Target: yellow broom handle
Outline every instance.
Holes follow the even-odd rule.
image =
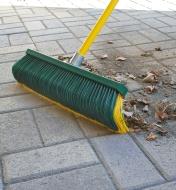
[[[78,52],[80,55],[84,57],[88,51],[90,47],[105,24],[107,20],[111,14],[117,4],[119,0],[111,0],[109,4],[102,14],[93,28],[89,34],[85,41],[82,45]]]

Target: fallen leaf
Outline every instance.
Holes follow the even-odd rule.
[[[143,82],[148,83],[154,83],[158,82],[157,76],[154,74],[150,72],[149,72],[145,78],[144,77]]]
[[[108,55],[106,54],[103,55],[99,58],[101,59],[104,60],[102,59],[107,59],[108,57]]]
[[[157,135],[152,132],[150,132],[146,138],[147,141],[155,141],[157,139]]]
[[[149,112],[149,108],[148,105],[145,105],[143,109],[143,112]]]
[[[58,60],[64,61],[68,61],[67,62],[73,57],[71,56],[63,55],[59,55],[58,58]]]
[[[157,91],[157,87],[152,85],[153,86],[148,86],[144,88],[144,90],[147,94],[151,94]]]
[[[156,46],[155,51],[161,51],[163,50],[159,47],[157,47]]]
[[[111,41],[107,41],[108,44],[113,44],[115,42]]]
[[[130,74],[127,76],[131,79],[135,80],[136,78],[134,75]]]
[[[116,59],[114,60],[119,61],[125,61],[127,58],[120,56],[121,57],[116,57]]]
[[[133,116],[133,112],[125,111],[123,112],[124,116],[128,117],[132,117]]]
[[[140,104],[141,103],[145,105],[149,105],[150,103],[150,102],[147,98],[143,98],[143,99],[138,98],[137,100]]]
[[[163,126],[156,124],[158,123],[154,123],[151,125],[153,125],[156,132],[163,136],[164,136],[169,132],[167,130],[162,127]]]
[[[144,57],[149,57],[153,55],[151,52],[145,52],[140,55]]]

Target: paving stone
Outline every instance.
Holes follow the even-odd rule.
[[[78,22],[77,21],[79,22],[84,21],[94,20],[94,24],[95,22],[95,18],[92,16],[83,16],[79,17],[81,16],[75,17],[72,16],[68,18],[60,18],[60,19],[63,23],[67,25],[68,22],[72,22],[74,25],[74,22]],[[69,24],[68,26],[70,26]]]
[[[32,44],[29,44],[25,45],[12,46],[1,48],[0,49],[0,54],[6,54],[10,53],[23,52],[27,50],[28,48],[32,49],[36,49],[34,45]]]
[[[91,140],[96,150],[100,157],[104,162],[109,169],[117,184],[123,189],[140,189],[144,186],[151,185],[161,182],[163,182],[163,178],[162,178],[154,167],[128,135],[110,135],[112,136],[98,137],[97,137]]]
[[[28,91],[23,90],[20,86],[20,84],[16,83],[8,83],[6,84],[1,84],[0,87],[0,98],[8,96],[12,96],[17,95],[28,93]]]
[[[169,182],[171,183],[167,183],[160,185],[156,186],[143,189],[144,190],[175,190],[176,188],[176,182]]]
[[[117,52],[118,50],[117,55],[122,56],[123,55],[127,57],[127,58],[130,57],[136,57],[137,55],[137,57],[141,56],[142,52],[143,53],[140,49],[135,46],[130,46],[126,47],[116,48]],[[119,51],[119,55],[118,53]]]
[[[93,166],[85,168],[79,169],[64,173],[43,178],[17,184],[11,185],[8,186],[6,190],[47,190],[51,189],[54,190],[58,190],[58,186],[60,190],[66,190],[70,189],[75,190],[81,189],[79,190],[115,190],[115,189],[106,173],[104,169],[101,165],[96,165],[98,166]]]
[[[132,92],[133,91],[135,91],[143,88],[143,85],[136,81],[131,79],[128,79],[126,85],[126,86],[128,89],[128,90]]]
[[[109,34],[103,35],[103,34],[98,36],[95,42],[109,41],[113,41],[122,39],[122,38],[119,34],[115,33],[116,34],[107,35]],[[84,41],[84,38],[80,39],[83,41]]]
[[[52,29],[47,29],[43,30],[31,31],[29,32],[31,36],[35,36],[48,35],[53,34],[66,33],[70,31],[66,28],[54,28]]]
[[[24,22],[31,21],[39,21],[52,19],[56,18],[52,15],[45,15],[41,16],[37,15],[36,17],[36,14],[34,18],[33,16],[31,17],[22,17],[22,21]]]
[[[168,26],[166,24],[154,18],[149,18],[147,19],[142,19],[141,21],[145,23],[146,24],[150,25],[152,27],[156,28]]]
[[[176,147],[176,139],[174,136],[164,137],[157,138],[157,140],[155,141],[150,142],[145,140],[145,134],[137,134],[139,135],[135,135],[135,137],[141,145],[146,153],[152,158],[153,162],[154,162],[160,167],[164,174],[167,179],[172,180],[170,179],[175,179],[176,175],[176,171],[174,165],[176,165],[176,153],[175,155]]]
[[[51,41],[55,40],[66,39],[73,38],[74,37],[73,34],[69,33],[63,33],[59,34],[55,34],[49,35],[37,36],[32,38],[34,42],[38,42]]]
[[[14,23],[21,22],[18,16],[11,16],[7,17],[3,17],[3,22],[7,24],[10,23]]]
[[[0,83],[5,83],[15,81],[15,80],[12,74],[11,70],[12,66],[14,63],[6,63],[4,64],[0,64]]]
[[[79,139],[84,137],[79,128],[75,118],[69,113],[61,109],[57,109],[52,107],[46,107],[48,108],[43,108],[35,109],[34,112],[35,118],[38,126],[45,145],[49,145],[53,144],[58,143],[69,141]]]
[[[53,11],[53,14],[58,18],[72,17],[72,16],[69,12],[65,11],[57,11],[59,12]]]
[[[146,37],[141,34],[137,32],[133,31],[134,32],[125,32],[121,34],[122,36],[133,44],[135,45],[144,43],[148,43],[152,41],[146,38]]]
[[[0,30],[8,29],[12,28],[23,27],[23,24],[21,23],[11,23],[9,24],[1,24],[0,26]]]
[[[166,16],[165,17],[161,17],[157,18],[159,20],[167,24],[172,26],[175,25],[176,25],[176,20],[173,18]]]
[[[153,53],[153,56],[157,59],[165,59],[174,58],[176,54],[176,48],[172,48],[174,49],[168,49],[161,51],[157,51]]]
[[[125,26],[117,27],[113,27],[112,30],[117,33],[125,32],[138,31],[140,30],[149,28],[150,27],[145,24],[140,23],[140,24],[135,25],[131,25],[127,26],[129,25]]]
[[[81,16],[90,16],[86,13],[87,12],[79,9],[74,10],[76,9],[71,9],[67,12],[72,13],[70,14],[76,17]]]
[[[52,19],[48,20],[43,20],[44,23],[47,28],[51,28],[64,27],[64,26],[61,21],[60,21],[57,19]]]
[[[27,33],[21,33],[19,34],[12,34],[9,36],[10,42],[12,45],[16,45],[27,44],[32,43],[32,41],[30,37]]]
[[[148,30],[139,31],[140,33],[146,36],[150,39],[155,42],[160,41],[169,40],[170,38],[166,35],[156,30],[152,29],[146,29]]]
[[[28,15],[31,14],[32,16],[33,12],[29,9],[17,9],[17,11],[19,15],[28,14]]]
[[[19,112],[10,113],[4,114],[0,114],[1,125],[0,128],[0,137],[1,141],[0,146],[0,155],[7,153],[12,153],[10,152],[18,151],[30,148],[34,148],[41,147],[42,145],[40,140],[39,135],[33,120],[31,113],[28,111],[21,111]]]
[[[115,27],[126,26],[139,24],[140,22],[138,20],[132,19],[131,20],[123,21],[118,21],[111,23],[107,23],[107,26],[112,28]]]
[[[170,27],[166,27],[158,28],[158,30],[162,31],[160,32],[169,33],[176,32],[176,26],[168,26]]]
[[[44,54],[50,55],[54,55],[63,54],[64,52],[58,44],[57,42],[53,41],[50,41],[46,42],[36,43],[36,46],[39,51]]]
[[[84,26],[77,26],[75,27],[70,27],[69,29],[78,37],[82,37],[87,36],[90,31],[88,27]]]
[[[2,54],[0,56],[0,63],[8,62],[13,61],[14,62],[18,60],[24,56],[26,54],[23,52],[14,52],[16,53]]]
[[[176,41],[174,40],[169,40],[162,42],[158,42],[146,44],[145,44],[138,45],[136,46],[143,50],[145,51],[149,51],[153,50],[152,51],[156,49],[154,48],[160,47],[161,49],[162,50],[167,49],[176,48]]]
[[[74,38],[73,39],[59,40],[58,42],[62,47],[65,51],[67,53],[72,53],[76,51],[81,45],[81,42],[78,40]]]
[[[22,33],[26,31],[27,30],[23,27],[20,27],[16,28],[4,29],[0,30],[0,35],[5,35],[18,33]]]
[[[0,48],[9,46],[10,44],[9,43],[8,36],[4,35],[2,36],[0,36]]]
[[[161,63],[167,67],[168,68],[174,71],[176,71],[176,58],[171,58],[173,59],[167,59],[161,62]],[[175,52],[176,52],[176,51],[175,50]]]
[[[93,122],[88,121],[82,118],[76,116],[77,118],[77,122],[78,120],[79,125],[84,132],[84,133],[86,136],[86,137],[90,138],[100,136],[109,135],[107,134],[112,134],[112,132],[111,132],[107,129],[103,127],[99,126],[98,125],[93,123]]]
[[[24,22],[25,25],[29,31],[32,30],[36,30],[45,29],[44,25],[40,22],[42,21],[33,21],[29,22]]]
[[[67,171],[73,169],[98,163],[99,162],[95,154],[86,140],[82,140],[80,141],[76,141],[69,143],[62,144],[54,146],[37,149],[30,151],[13,154],[2,157],[4,175],[4,179],[6,183],[17,181],[20,179],[23,179],[36,176],[40,176],[44,174],[52,174],[55,172],[60,172]]]
[[[87,20],[89,19],[85,20],[81,20],[68,22],[64,22],[64,24],[68,27],[84,26],[94,25],[95,23],[95,19]]]
[[[32,95],[28,94],[30,95],[23,95],[8,97],[1,98],[1,102],[0,113],[6,113],[10,111],[14,111],[18,110],[34,108],[40,107],[46,105],[50,104],[49,103],[45,101],[41,98],[37,97],[39,96]]]

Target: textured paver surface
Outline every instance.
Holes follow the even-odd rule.
[[[11,73],[11,68],[15,61],[22,57],[28,48],[33,49],[54,57],[61,55],[71,56],[81,44],[105,6],[108,1],[104,0],[41,0],[0,0],[0,7],[0,190],[101,190],[176,190],[176,121],[170,121],[166,123],[169,132],[168,136],[159,138],[152,143],[145,140],[146,136],[145,132],[139,134],[115,135],[103,128],[97,126],[61,109],[57,109],[52,104],[28,91],[16,83]],[[101,33],[91,48],[86,58],[89,62],[103,74],[114,71],[120,73],[143,74],[153,69],[167,69],[172,81],[176,81],[176,0],[127,0],[120,2]],[[133,80],[128,78],[126,82],[131,95],[137,93],[144,87],[139,80]],[[176,85],[168,88],[159,95],[153,96],[153,102],[163,98],[165,93],[169,94],[169,99],[176,100]],[[113,59],[117,56],[123,56],[128,59],[122,63],[113,63],[109,58],[105,61],[99,59],[104,53]],[[140,56],[146,51],[150,51],[151,56]],[[160,47],[163,51],[155,51],[155,47]]]

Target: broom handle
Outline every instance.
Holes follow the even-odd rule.
[[[95,40],[97,36],[98,35],[105,24],[112,12],[119,1],[120,0],[111,0],[107,7],[103,12],[101,16],[99,18],[97,22],[90,32],[88,36],[78,51],[73,57],[70,62],[72,64],[76,66],[80,66],[84,58],[84,57],[88,51],[90,47]]]

